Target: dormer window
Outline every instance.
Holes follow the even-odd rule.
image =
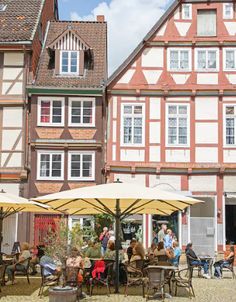
[[[79,72],[79,52],[75,51],[61,51],[61,55],[60,66],[61,66],[60,73],[63,74],[76,74],[76,76]]]

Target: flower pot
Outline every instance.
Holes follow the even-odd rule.
[[[50,288],[49,291],[49,302],[74,302],[78,301],[77,298],[77,288],[68,287],[68,286],[66,287],[58,287]]]

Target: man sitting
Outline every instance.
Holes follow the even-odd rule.
[[[189,262],[190,266],[199,266],[203,268],[204,272],[203,277],[207,279],[210,279],[209,270],[209,265],[207,261],[201,260],[199,259],[193,250],[192,245],[192,243],[190,243],[187,245],[186,252],[186,256]]]

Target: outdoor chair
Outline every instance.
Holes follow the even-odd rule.
[[[188,288],[189,294],[189,298],[191,298],[191,296],[195,297],[195,295],[192,283],[193,270],[192,266],[191,268],[186,268],[175,272],[175,275],[172,280],[173,284],[174,286],[175,284],[175,296],[177,296],[177,294],[178,288],[182,287],[183,288]]]
[[[145,269],[147,273],[147,287],[146,300],[150,299],[149,298],[149,294],[150,290],[153,290],[155,294],[158,290],[161,291],[161,297],[163,302],[165,298],[165,283],[164,270],[154,266],[150,266]]]
[[[14,281],[16,274],[18,277],[18,275],[22,276],[26,276],[28,284],[30,284],[29,274],[30,266],[30,262],[32,258],[31,257],[27,259],[27,264],[26,268],[22,271],[19,271],[15,270],[13,276],[13,281]]]
[[[54,275],[54,278],[52,279],[49,277],[53,275],[45,276],[44,273],[44,268],[41,264],[40,266],[41,270],[41,283],[38,295],[41,299],[43,293],[44,287],[48,286],[52,286],[60,284],[59,283],[60,275]]]
[[[169,258],[168,257],[167,255],[161,255],[156,257],[158,260],[158,264],[163,264],[167,263]]]
[[[6,266],[4,265],[0,265],[0,293],[1,291],[1,286],[4,285],[5,285],[5,272]]]
[[[113,273],[114,261],[112,260],[103,260],[105,263],[105,270],[102,274],[101,272],[99,277],[93,278],[91,277],[89,281],[90,288],[89,291],[90,296],[92,296],[94,286],[96,285],[99,286],[105,286],[107,289],[107,296],[110,296],[111,291],[110,289],[110,285],[113,279]]]
[[[222,275],[223,277],[223,272],[226,271],[230,271],[232,274],[232,279],[235,279],[234,266],[234,257],[232,257],[229,262],[229,265],[225,266],[223,266],[222,271]]]
[[[202,269],[201,265],[197,264],[193,265],[191,264],[191,260],[197,260],[193,258],[189,255],[186,255],[186,260],[188,269],[187,274],[188,272],[188,271],[192,270],[192,273],[194,269],[197,269],[198,271],[198,277],[202,276],[201,275],[201,269]]]
[[[83,275],[84,275],[81,268],[75,267],[66,267],[65,278],[66,276],[66,285],[68,285],[72,287],[77,288],[77,296],[79,301],[79,298],[82,293],[82,282],[79,282],[78,279],[78,275],[80,271],[82,276]]]
[[[129,286],[134,285],[142,285],[143,293],[143,297],[145,297],[145,281],[146,281],[144,269],[145,261],[143,260],[136,260],[132,262],[129,262],[131,263],[125,265],[125,268],[127,281],[125,289],[125,294],[127,297],[128,288]]]

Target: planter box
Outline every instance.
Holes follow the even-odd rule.
[[[73,288],[67,287],[63,289],[58,287],[53,288],[49,289],[49,302],[77,302],[77,288]]]

